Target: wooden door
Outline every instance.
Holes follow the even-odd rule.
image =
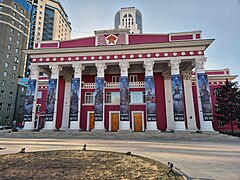
[[[119,113],[111,113],[111,131],[113,132],[117,132],[119,128]]]
[[[94,117],[94,113],[90,113],[89,118],[90,118],[89,121],[90,122],[89,125],[89,130],[90,132],[93,128],[94,129],[95,124]]]
[[[142,132],[142,113],[134,113],[134,131],[137,132]]]

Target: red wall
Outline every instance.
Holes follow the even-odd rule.
[[[65,85],[65,81],[63,77],[64,76],[60,76],[59,78],[58,93],[57,111],[56,122],[56,129],[60,129],[62,125],[63,112],[64,98]]]

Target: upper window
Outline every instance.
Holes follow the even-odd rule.
[[[145,103],[145,92],[130,92],[130,103]]]
[[[107,92],[106,95],[106,103],[119,104],[120,104],[120,93],[118,92]]]
[[[13,14],[14,18],[16,15],[16,13],[14,11]]]
[[[13,37],[11,35],[9,38],[9,41],[12,41]]]
[[[94,102],[94,98],[93,94],[95,93],[92,92],[86,92],[85,95],[85,104],[93,104]]]
[[[6,77],[8,73],[5,71],[4,71],[3,75]]]
[[[21,8],[21,14],[25,13],[24,12],[23,8],[22,10]]]
[[[42,91],[38,91],[37,96],[38,99],[41,99],[42,97]]]
[[[9,50],[11,50],[11,45],[8,45],[7,48]]]
[[[112,76],[112,82],[119,82],[119,76]]]
[[[138,80],[138,76],[136,75],[130,75],[130,82],[137,82]]]
[[[9,63],[7,62],[5,62],[5,67],[6,69],[9,65]]]
[[[15,4],[14,3],[14,8],[17,9],[17,5]]]

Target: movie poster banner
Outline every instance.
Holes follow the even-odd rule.
[[[210,89],[209,87],[207,75],[204,73],[198,73],[197,76],[198,82],[199,94],[201,101],[202,106],[203,116],[204,121],[212,121],[213,119],[212,106],[210,94]]]
[[[54,109],[55,105],[56,93],[57,79],[50,79],[48,85],[48,93],[46,103],[46,108],[45,121],[53,121]]]
[[[146,103],[147,113],[147,121],[156,121],[156,103],[155,92],[155,88],[153,76],[145,76],[145,87],[146,101],[147,105]]]
[[[182,79],[181,75],[177,74],[178,75],[172,75],[172,92],[173,102],[174,118],[175,121],[184,121],[184,107],[183,92],[182,83]]]
[[[96,78],[95,91],[95,95],[94,112],[94,117],[95,121],[103,121],[103,99],[104,83],[104,77],[98,77]]]
[[[78,119],[78,114],[79,104],[79,100],[80,84],[80,78],[73,78],[72,81],[71,87],[70,104],[70,109],[69,120],[72,121],[77,121]]]
[[[129,121],[129,88],[128,77],[126,76],[121,76],[120,79],[120,121]]]
[[[33,107],[34,97],[36,85],[36,81],[34,78],[33,80],[29,79],[28,81],[27,92],[26,90],[25,105],[24,120],[25,121],[32,121],[32,113]]]

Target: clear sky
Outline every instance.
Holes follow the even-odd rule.
[[[229,68],[232,75],[240,75],[240,0],[60,0],[69,17],[69,20],[72,24],[72,38],[84,37],[94,35],[94,31],[114,28],[114,17],[116,12],[122,7],[134,6],[141,11],[143,18],[143,33],[161,33],[180,32],[198,30],[202,30],[202,37],[206,39],[215,39],[212,45],[208,47],[206,54],[207,60],[206,69],[218,69]],[[240,77],[238,77],[237,81],[240,81]]]

